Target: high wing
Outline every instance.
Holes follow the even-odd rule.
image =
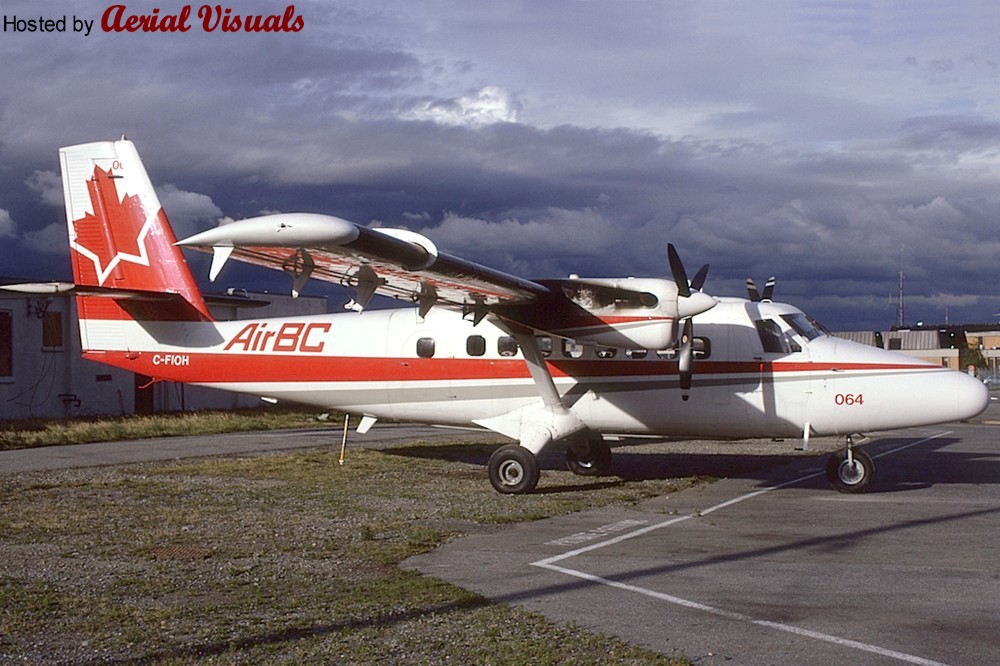
[[[179,241],[178,245],[214,252],[210,279],[214,280],[228,258],[281,270],[293,277],[293,295],[297,295],[310,277],[347,286],[355,290],[357,306],[365,307],[373,294],[378,293],[419,303],[423,312],[436,304],[466,308],[483,308],[501,303],[524,303],[547,297],[551,292],[547,286],[440,252],[431,240],[412,231],[397,229],[368,229],[337,217],[308,213],[289,213],[252,218],[220,226]]]
[[[565,279],[527,280],[439,251],[435,244],[423,235],[404,229],[369,229],[334,216],[306,213],[289,213],[264,216],[225,224],[176,242],[180,245],[214,253],[209,279],[215,279],[229,258],[285,271],[293,278],[292,295],[297,295],[310,277],[347,286],[355,292],[353,309],[364,309],[375,292],[416,303],[422,316],[436,305],[463,310],[476,324],[489,313],[510,324],[563,337],[612,347],[662,349],[677,343],[678,322],[715,306],[715,299],[700,291],[707,266],[689,283],[674,249],[670,248],[673,279]]]

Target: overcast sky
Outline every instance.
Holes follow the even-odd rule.
[[[895,324],[898,272],[906,271],[906,322],[996,322],[1000,301],[1000,3],[964,1],[849,2],[824,0],[763,2],[583,1],[313,1],[293,3],[305,26],[299,33],[260,34],[205,32],[198,22],[185,34],[105,34],[99,24],[110,2],[5,0],[0,8],[5,19],[68,18],[66,33],[0,33],[0,276],[66,279],[70,274],[56,152],[63,145],[128,136],[136,143],[179,236],[261,212],[311,211],[338,215],[364,225],[404,226],[430,236],[441,249],[524,277],[665,275],[665,244],[676,244],[690,272],[710,262],[707,292],[743,296],[745,277],[778,276],[776,299],[792,302],[836,329],[880,329]],[[259,269],[229,271],[214,285],[289,288],[287,277]],[[282,14],[289,3],[247,0],[230,3],[240,14]],[[128,13],[177,13],[185,2],[127,2]],[[95,21],[90,36],[72,32],[73,17]],[[204,281],[208,266],[197,259],[198,279]]]

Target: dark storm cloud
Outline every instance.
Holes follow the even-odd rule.
[[[691,267],[711,262],[710,290],[739,296],[744,278],[779,275],[779,295],[842,327],[880,327],[893,322],[896,308],[888,302],[903,264],[913,318],[987,320],[997,309],[1000,139],[997,52],[989,21],[968,4],[907,5],[905,23],[893,11],[836,3],[572,3],[409,3],[295,2],[307,25],[301,33],[272,35],[0,35],[0,240],[8,248],[2,274],[66,277],[66,258],[52,253],[64,233],[55,150],[62,145],[129,135],[136,143],[181,235],[219,221],[274,211],[308,210],[339,215],[363,224],[408,227],[431,236],[442,249],[522,275],[655,275],[666,273],[665,244],[674,241]],[[60,2],[58,13],[98,18],[106,3]],[[6,2],[3,14],[39,14],[38,2]],[[285,3],[239,2],[240,13],[268,13]],[[128,3],[129,11],[171,10],[171,3]],[[253,280],[284,288],[283,276],[267,274]]]

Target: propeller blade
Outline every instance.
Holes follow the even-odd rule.
[[[690,284],[691,288],[697,291],[701,291],[708,274],[709,268],[709,264],[706,264],[701,267],[692,280]]]
[[[691,318],[685,320],[681,337],[681,342],[678,356],[679,370],[679,377],[680,387],[682,391],[682,399],[686,401],[688,398],[688,392],[691,388],[692,384],[693,342],[693,326]]]
[[[679,297],[689,297],[691,293],[690,286],[684,267],[676,250],[672,244],[668,244],[667,249],[668,259],[673,278],[678,288],[678,293]]]
[[[746,278],[746,286],[749,297],[752,302],[760,302],[761,298],[756,286],[752,278]]]
[[[776,279],[772,276],[766,282],[762,296],[761,295],[762,300],[769,301],[771,300],[775,286]]]

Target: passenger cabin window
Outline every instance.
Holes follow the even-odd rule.
[[[498,339],[497,344],[498,354],[502,357],[512,357],[516,355],[518,351],[518,346],[516,340],[510,336],[502,336]]]
[[[692,351],[694,358],[702,360],[709,358],[712,350],[711,345],[711,339],[704,337],[694,337],[692,340]]]
[[[610,359],[616,356],[617,351],[614,347],[595,346],[595,354],[598,358],[603,359]]]
[[[583,346],[572,340],[566,339],[562,339],[562,355],[567,358],[572,358],[574,359],[582,357],[583,353]]]
[[[434,356],[435,352],[435,342],[434,338],[426,337],[422,337],[417,340],[416,347],[416,351],[419,358],[430,358]]]
[[[475,357],[482,356],[486,353],[486,340],[483,336],[477,335],[472,335],[467,338],[466,345],[466,349],[467,355]]]
[[[633,359],[641,359],[646,358],[649,350],[641,349],[631,349],[625,351],[626,357]]]
[[[540,352],[542,357],[549,357],[552,352],[552,341],[550,337],[546,336],[537,336],[537,340]]]

